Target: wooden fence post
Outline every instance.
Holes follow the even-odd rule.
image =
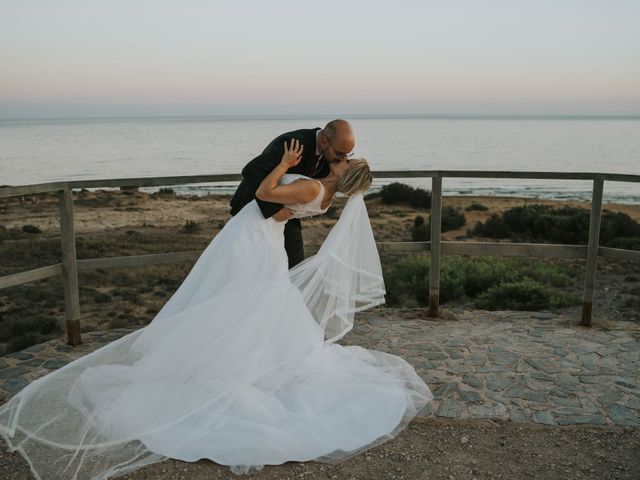
[[[60,224],[61,243],[62,253],[62,268],[65,298],[65,308],[67,339],[67,343],[74,346],[81,344],[80,317],[79,296],[77,266],[74,225],[73,206],[72,191],[68,188],[59,192]]]
[[[589,236],[588,243],[586,263],[586,270],[582,316],[582,325],[587,326],[591,326],[592,313],[595,291],[596,272],[598,252],[602,202],[604,181],[601,179],[596,179],[593,183],[592,206],[591,210]]]
[[[431,261],[429,283],[429,310],[428,315],[432,317],[438,317],[439,311],[440,260],[441,248],[441,223],[442,201],[442,177],[438,176],[432,178],[431,206],[430,219],[430,255]]]

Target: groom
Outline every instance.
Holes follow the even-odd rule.
[[[300,174],[315,178],[323,178],[330,174],[329,162],[340,161],[350,156],[355,144],[355,138],[350,124],[346,120],[337,119],[329,122],[324,128],[302,129],[284,133],[273,140],[262,153],[249,162],[242,170],[242,180],[230,202],[232,216],[237,213],[248,203],[255,199],[255,193],[262,180],[279,164],[284,153],[284,143],[296,139],[304,145],[302,160],[286,172]],[[301,219],[292,219],[286,223],[284,231],[285,247],[288,256],[290,269],[304,259]],[[264,218],[272,217],[278,221],[283,221],[291,218],[292,212],[281,204],[256,199]]]

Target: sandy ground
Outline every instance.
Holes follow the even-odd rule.
[[[276,466],[265,466],[262,471],[243,476],[234,475],[228,468],[206,460],[190,463],[170,459],[117,478],[124,480],[200,480],[243,478],[261,480],[355,480],[366,479],[476,480],[487,479],[522,480],[591,479],[595,480],[622,479],[637,479],[640,471],[640,429],[628,427],[597,427],[587,426],[555,427],[498,421],[427,419],[418,417],[394,440],[361,453],[339,464],[306,463],[289,462]],[[0,478],[7,480],[23,480],[32,479],[28,466],[17,452],[9,453],[0,453]]]
[[[210,195],[202,197],[193,197],[169,195],[151,195],[141,192],[102,191],[92,192],[74,192],[74,221],[77,235],[90,234],[127,227],[131,228],[147,226],[164,227],[184,224],[186,220],[220,226],[229,219],[229,195]],[[589,202],[546,200],[512,197],[479,196],[444,196],[443,206],[460,207],[464,212],[467,222],[464,227],[443,233],[443,239],[451,240],[465,236],[468,228],[472,228],[478,221],[484,221],[493,213],[500,213],[514,207],[529,204],[545,204],[559,207],[566,205],[590,209]],[[39,195],[21,199],[0,200],[0,224],[8,228],[20,228],[27,223],[38,226],[45,234],[59,234],[59,219],[57,199],[54,195]],[[384,205],[377,199],[370,199],[367,203],[374,232],[378,241],[410,241],[408,232],[417,214],[428,218],[428,211],[400,205]],[[304,220],[305,241],[319,244],[326,233],[326,227],[334,223],[336,219],[326,215]],[[604,204],[603,209],[625,213],[640,222],[640,205]],[[488,211],[464,211],[465,207],[477,202],[487,207]],[[339,207],[344,204],[344,199],[339,199],[334,203]]]

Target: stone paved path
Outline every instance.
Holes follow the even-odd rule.
[[[446,320],[427,319],[424,310],[379,309],[358,315],[355,328],[339,343],[358,345],[400,355],[413,365],[434,393],[435,400],[428,404],[422,415],[450,418],[497,418],[519,422],[532,422],[551,425],[567,425],[576,424],[640,426],[640,325],[629,322],[618,322],[587,328],[579,326],[575,318],[547,313],[467,311],[452,311]],[[118,329],[107,332],[83,333],[83,345],[73,348],[65,344],[63,338],[0,357],[0,404],[34,379],[132,331],[132,329]]]

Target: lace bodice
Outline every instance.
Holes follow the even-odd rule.
[[[292,182],[301,178],[315,180],[320,184],[320,190],[317,196],[309,202],[305,203],[290,204],[284,205],[292,210],[295,214],[290,218],[299,218],[308,217],[325,213],[328,209],[330,205],[323,209],[321,207],[325,191],[324,185],[320,182],[305,175],[297,174],[284,174],[280,179],[279,184],[287,184]]]

